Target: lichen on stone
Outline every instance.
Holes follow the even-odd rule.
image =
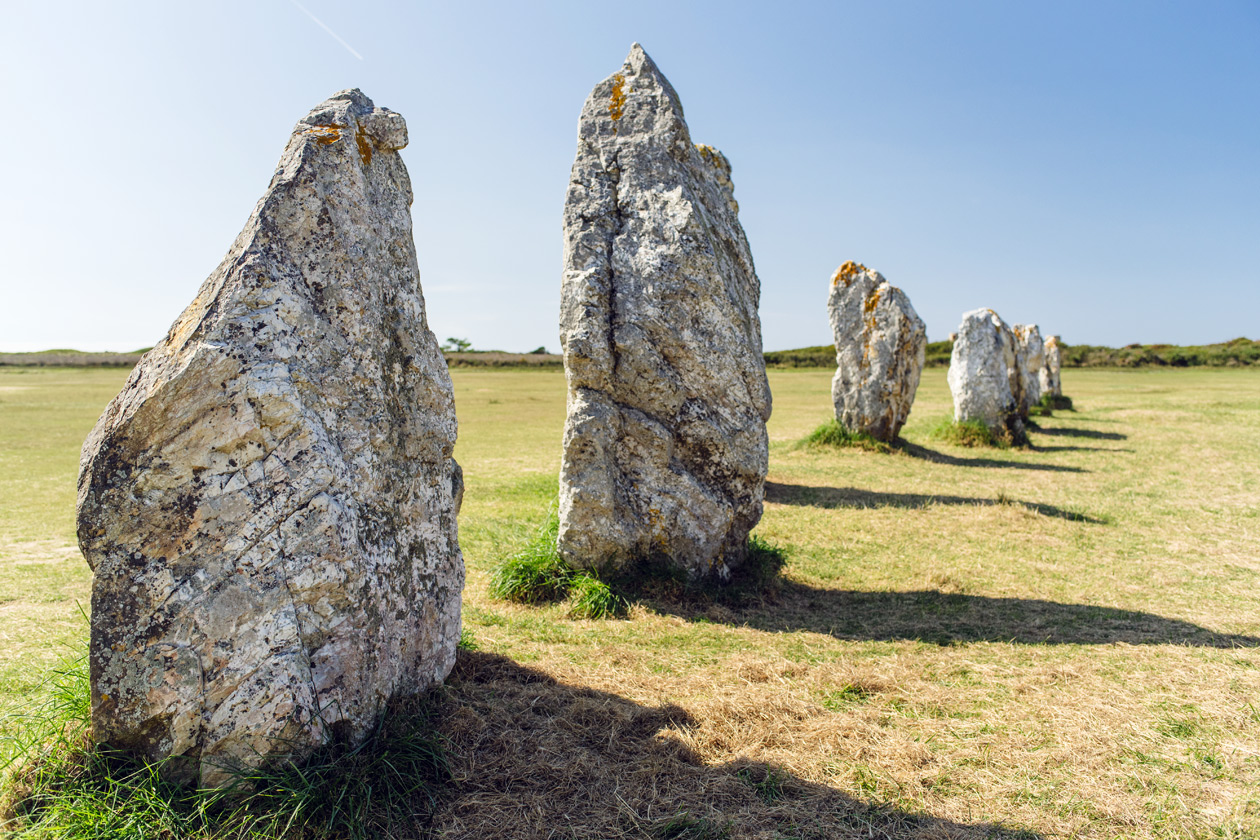
[[[832,383],[832,395],[837,422],[848,431],[868,435],[884,442],[894,441],[908,417],[925,359],[926,330],[903,291],[892,286],[879,274],[856,262],[847,261],[833,273],[828,301],[828,312],[836,348],[837,370]]]

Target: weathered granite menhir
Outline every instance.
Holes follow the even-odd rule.
[[[926,328],[902,290],[889,284],[882,275],[850,260],[839,267],[832,277],[828,302],[828,312],[836,349],[837,370],[832,382],[832,396],[837,420],[846,430],[867,434],[879,440],[890,442],[896,439],[910,412],[925,360]]]
[[[1017,364],[1021,378],[1020,399],[1020,415],[1027,421],[1031,407],[1040,402],[1042,393],[1040,372],[1045,363],[1045,350],[1038,326],[1034,324],[1030,325],[1016,324],[1011,328],[1016,340],[1017,350]]]
[[[389,699],[421,691],[444,678],[454,663],[464,571],[455,522],[462,495],[461,471],[452,458],[456,425],[451,379],[425,315],[412,234],[410,180],[398,152],[408,141],[403,118],[349,89],[318,105],[296,125],[269,187],[224,259],[162,341],[144,357],[83,444],[78,501],[78,541],[94,572],[91,625],[92,724],[96,739],[158,759],[176,780],[222,787],[238,770],[302,756],[331,737],[356,742],[368,734]]]
[[[1062,397],[1061,378],[1061,366],[1062,362],[1061,339],[1059,335],[1052,335],[1045,340],[1044,347],[1044,363],[1039,372],[1039,379],[1042,392],[1057,397]]]
[[[956,422],[980,421],[999,437],[1023,444],[1027,439],[1020,407],[1022,391],[1022,376],[1018,363],[1016,339],[1010,327],[990,308],[973,310],[965,314],[953,347],[947,379],[954,399]]]
[[[772,401],[765,373],[758,310],[760,287],[732,191],[729,163],[718,150],[692,143],[677,93],[637,43],[621,69],[597,85],[583,106],[564,216],[564,252],[560,328],[568,386],[568,409],[561,466],[559,552],[572,566],[616,568],[648,558],[677,564],[692,576],[724,578],[745,557],[748,533],[761,517],[768,460],[767,421]]]

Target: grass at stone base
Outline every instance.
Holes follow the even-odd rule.
[[[986,425],[979,420],[959,421],[951,418],[942,420],[930,432],[928,437],[932,440],[966,448],[986,447],[1008,449],[1013,445],[1010,435],[997,435]]]
[[[836,418],[831,418],[817,427],[801,440],[799,445],[803,447],[827,447],[840,448],[849,447],[875,452],[887,453],[893,451],[893,446],[868,434],[847,429]]]
[[[488,582],[497,559],[524,546],[545,522],[556,488],[565,391],[561,372],[453,369],[467,490],[459,525],[468,568],[464,625],[477,649],[462,651],[433,723],[446,740],[452,775],[430,823],[435,837],[658,837],[695,828],[736,838],[927,837],[1243,838],[1260,835],[1260,517],[1259,378],[1254,370],[1064,370],[1077,411],[1039,420],[1031,449],[977,450],[931,441],[927,432],[952,410],[943,370],[926,370],[897,458],[850,449],[797,448],[799,440],[830,416],[830,370],[772,371],[771,468],[760,534],[790,557],[775,596],[743,605],[641,601],[624,621],[570,620],[564,602],[525,607],[492,598]],[[73,553],[73,487],[78,445],[124,374],[49,371],[39,380],[0,372],[0,572],[1,704],[33,689],[61,639],[82,638],[75,602],[86,594],[87,569]]]
[[[414,836],[415,828],[430,819],[450,774],[447,752],[436,730],[437,693],[394,703],[362,745],[328,744],[300,767],[284,766],[247,773],[230,789],[211,791],[183,789],[164,780],[161,764],[149,764],[122,753],[92,745],[88,732],[90,693],[85,654],[65,663],[50,675],[45,696],[8,729],[21,735],[0,758],[0,771],[7,772],[0,804],[0,828],[15,840],[99,838],[280,837],[308,840],[364,840],[385,836]]]
[[[552,504],[546,522],[524,547],[499,559],[492,570],[489,591],[494,598],[519,604],[535,605],[563,601],[568,605],[568,617],[578,619],[624,618],[633,605],[648,605],[662,599],[675,608],[694,603],[739,605],[752,600],[764,600],[777,592],[780,582],[777,576],[787,561],[783,551],[755,534],[749,537],[746,556],[727,581],[691,580],[685,572],[662,558],[630,563],[620,570],[572,568],[561,558],[557,548],[559,521],[556,503]]]

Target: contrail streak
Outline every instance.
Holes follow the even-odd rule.
[[[323,29],[358,59],[362,61],[363,57],[343,39],[312,13],[296,0],[290,0],[291,3],[310,18],[314,22]]]

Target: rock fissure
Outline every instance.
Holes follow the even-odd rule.
[[[561,480],[559,550],[566,561],[576,566],[621,565],[652,555],[672,561],[693,576],[726,575],[742,558],[748,532],[761,515],[768,450],[764,422],[771,411],[756,309],[760,289],[734,202],[728,162],[717,149],[693,145],[675,91],[637,44],[620,71],[596,86],[581,112],[578,147],[565,208],[565,266],[562,286],[561,331],[569,391]],[[615,88],[624,94],[616,121],[606,107]]]

